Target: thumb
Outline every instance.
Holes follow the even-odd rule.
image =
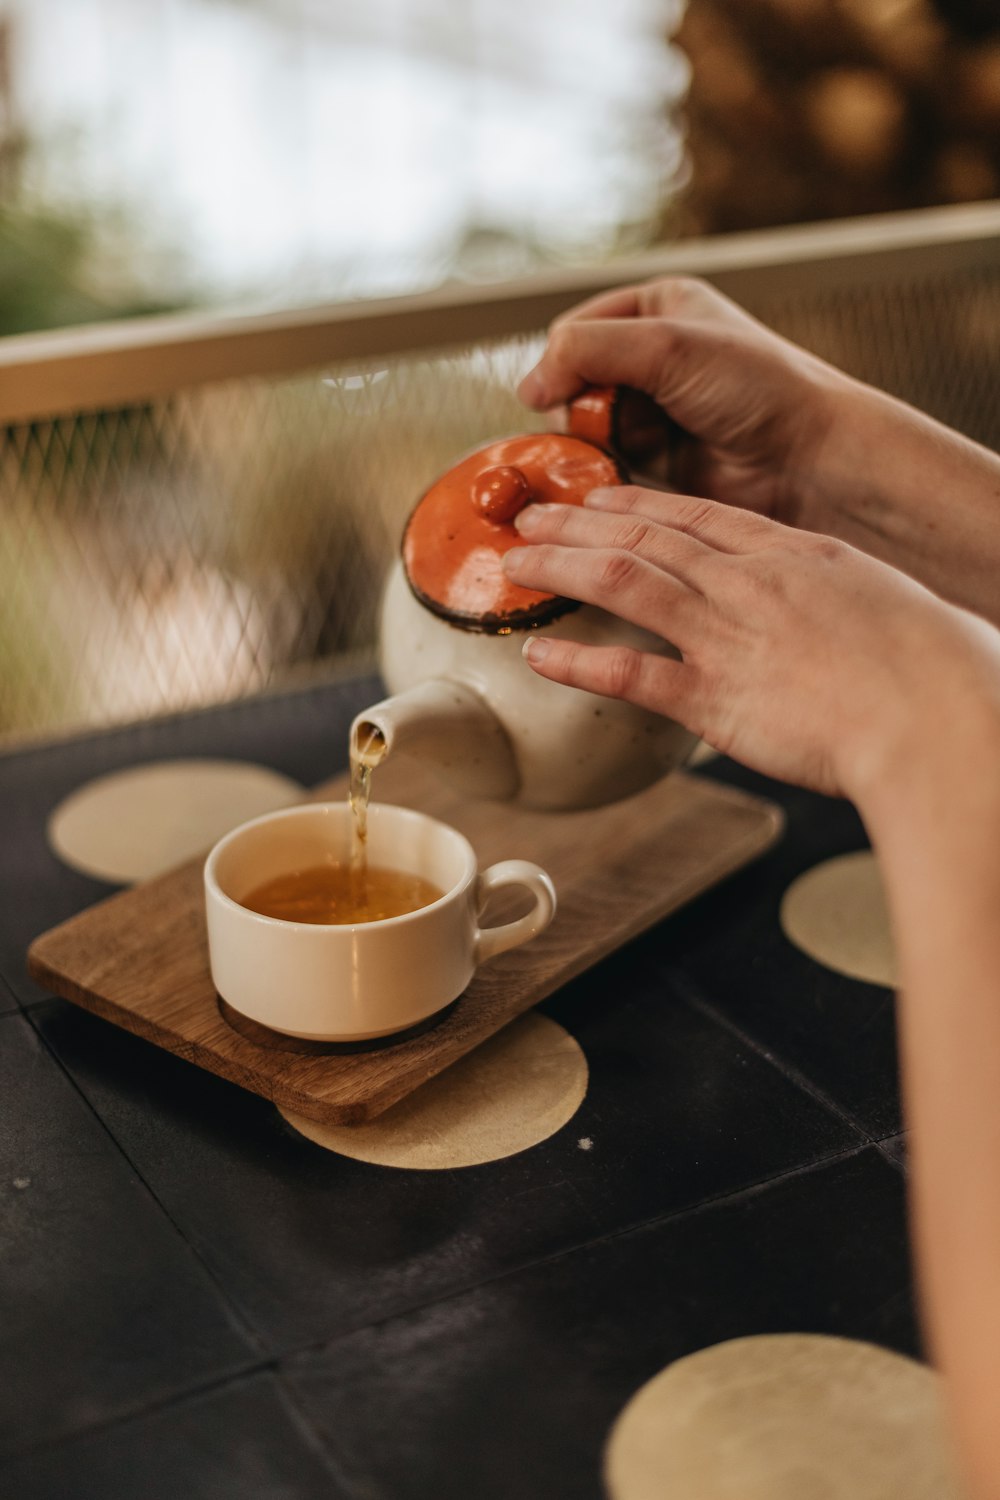
[[[536,410],[545,410],[571,400],[587,385],[629,385],[658,399],[666,364],[670,361],[676,342],[670,319],[600,318],[592,320],[577,319],[553,326],[540,361],[521,383],[517,392],[524,403]]]
[[[619,385],[632,387],[648,394],[673,421],[698,438],[718,440],[745,425],[748,417],[766,405],[774,386],[774,359],[737,329],[702,321],[671,318],[577,320],[554,327],[540,362],[520,385],[520,398],[535,409],[545,410],[572,400],[586,385]]]

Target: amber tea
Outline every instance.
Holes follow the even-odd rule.
[[[419,874],[368,865],[364,881],[360,883],[352,866],[325,863],[271,878],[242,898],[240,904],[250,910],[269,917],[294,922],[343,925],[370,922],[403,915],[430,905],[445,893]]]
[[[367,849],[367,816],[370,797],[372,771],[385,754],[385,739],[375,725],[365,725],[363,729],[364,738],[350,748],[350,776],[348,800],[353,818],[353,831],[351,861],[351,873],[355,888],[355,901],[364,901],[366,882],[368,878]]]

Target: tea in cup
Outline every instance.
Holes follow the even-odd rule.
[[[225,835],[207,857],[204,879],[211,974],[218,993],[235,1010],[266,1027],[295,1037],[336,1042],[370,1040],[410,1028],[445,1008],[465,990],[479,964],[540,934],[555,915],[555,892],[548,874],[531,862],[510,859],[479,872],[473,848],[459,832],[421,813],[387,804],[369,808],[367,875],[361,885],[352,866],[353,817],[346,802],[299,805],[265,815]],[[479,919],[489,894],[501,886],[525,887],[534,900],[528,914],[497,927],[480,928]]]
[[[331,862],[314,865],[269,878],[241,899],[241,906],[265,916],[293,922],[347,925],[397,917],[419,909],[440,899],[444,892],[420,874],[372,866],[366,862],[361,867],[354,862],[347,866]]]

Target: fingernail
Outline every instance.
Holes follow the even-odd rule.
[[[528,533],[535,529],[542,518],[539,514],[540,506],[536,503],[527,505],[514,519],[514,526],[520,533]]]
[[[584,500],[585,507],[602,508],[610,506],[614,490],[610,487],[600,487],[589,492]]]
[[[501,560],[501,566],[507,574],[515,575],[528,554],[528,548],[514,548],[506,552]]]
[[[545,405],[545,388],[544,383],[536,368],[529,372],[523,379],[518,388],[518,394],[523,403],[531,407],[540,408]]]
[[[531,636],[527,638],[522,648],[522,655],[531,662],[541,663],[550,652],[550,644],[547,640]]]

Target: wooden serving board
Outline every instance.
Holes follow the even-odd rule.
[[[583,970],[759,855],[777,839],[783,822],[780,809],[744,793],[679,773],[627,801],[588,812],[546,815],[492,803],[463,801],[417,763],[401,759],[376,773],[373,790],[377,800],[417,807],[456,826],[471,840],[483,866],[508,857],[535,859],[551,874],[557,890],[559,908],[552,926],[534,941],[488,962],[435,1026],[396,1042],[367,1050],[285,1043],[247,1022],[238,1029],[224,1018],[209,973],[200,859],[94,906],[38,938],[28,952],[29,973],[50,991],[280,1105],[323,1123],[361,1123],[381,1113]],[[312,796],[333,801],[346,796],[346,776],[319,787]]]

